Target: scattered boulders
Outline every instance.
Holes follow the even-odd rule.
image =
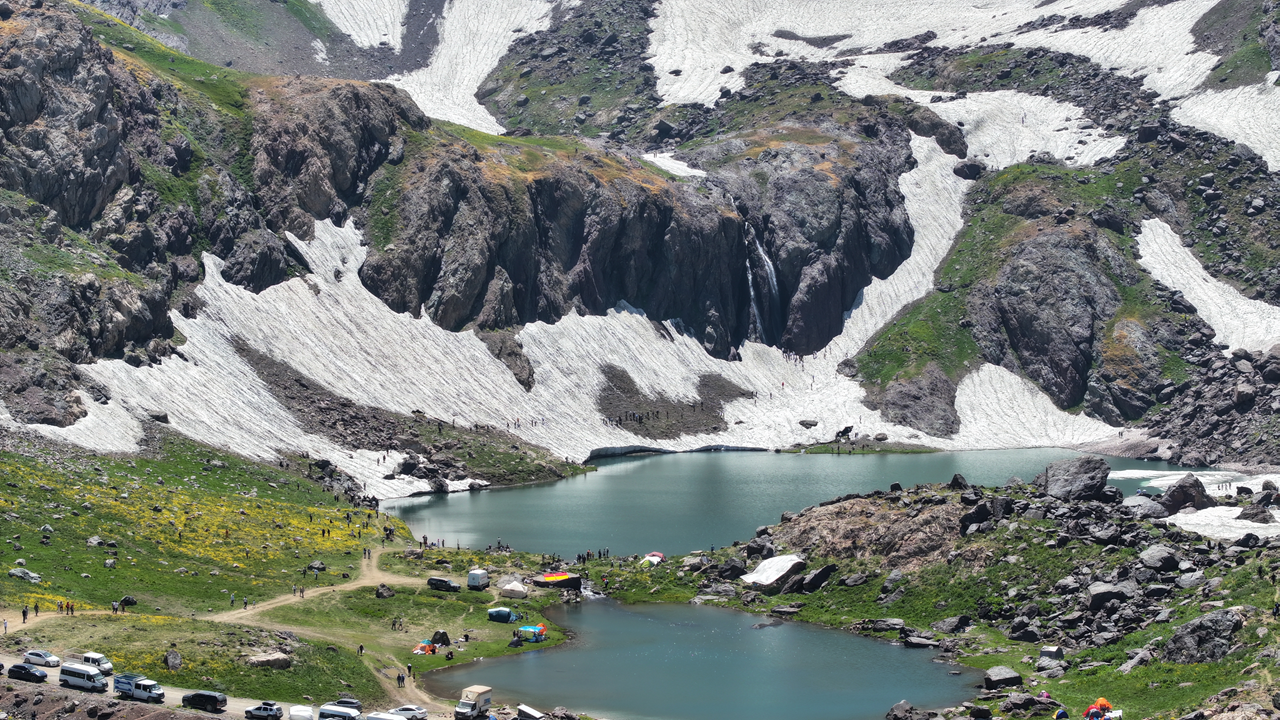
[[[929,720],[931,714],[925,711],[916,709],[912,704],[904,699],[893,706],[885,716],[886,720]]]

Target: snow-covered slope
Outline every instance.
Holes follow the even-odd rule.
[[[1271,171],[1280,170],[1280,88],[1275,84],[1280,78],[1280,72],[1268,73],[1265,82],[1224,91],[1203,92],[1186,98],[1173,110],[1173,117],[1180,122],[1209,130],[1224,137],[1246,144],[1265,158]]]
[[[388,77],[387,81],[404,88],[427,115],[461,124],[492,134],[501,134],[503,129],[474,96],[478,87],[507,51],[511,42],[523,35],[545,29],[549,26],[553,3],[546,0],[449,0],[436,26],[439,41],[428,66],[415,72]]]
[[[1228,344],[1232,349],[1243,348],[1255,351],[1265,351],[1280,342],[1280,307],[1246,298],[1231,286],[1210,276],[1189,249],[1183,246],[1178,234],[1162,220],[1153,219],[1142,222],[1142,231],[1137,238],[1141,254],[1140,263],[1151,272],[1153,277],[1170,287],[1181,291],[1197,309],[1199,314],[1217,333],[1216,341]]]
[[[368,48],[376,47],[384,42],[398,52],[403,48],[402,25],[407,13],[409,4],[408,0],[316,0],[326,15],[340,30],[349,35],[357,45]]]

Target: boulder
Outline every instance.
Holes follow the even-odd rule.
[[[385,584],[379,584],[375,591],[375,597],[378,599],[388,599],[395,596],[395,592]]]
[[[985,165],[979,161],[968,160],[957,163],[953,168],[953,173],[960,178],[967,180],[977,180],[985,173],[986,169]]]
[[[1083,456],[1055,462],[1047,467],[1045,472],[1037,475],[1033,483],[1040,491],[1060,500],[1075,501],[1103,500],[1110,468],[1109,464],[1101,458],[1093,456]]]
[[[754,571],[740,577],[745,586],[761,589],[779,586],[795,574],[804,570],[806,563],[798,555],[790,554],[785,556],[772,557],[761,562]]]
[[[132,596],[125,595],[118,603],[123,607],[128,607],[135,606],[138,604],[136,599]]]
[[[326,571],[327,567],[324,562],[319,560],[315,560],[308,565],[306,569],[310,572],[322,572]]]
[[[1004,666],[996,666],[988,669],[984,676],[984,689],[989,690],[994,690],[1006,687],[1013,687],[1020,686],[1024,683],[1021,675],[1011,668]]]
[[[116,566],[116,562],[117,562],[115,558],[108,558],[104,560],[104,568],[109,569],[114,569]]]
[[[730,558],[724,562],[716,572],[717,577],[726,580],[737,580],[747,573],[747,569],[745,563],[739,558]]]
[[[42,580],[41,576],[26,569],[21,567],[17,568],[13,568],[8,571],[8,576],[24,580],[33,583],[40,583]]]
[[[803,577],[803,588],[804,592],[809,593],[814,592],[823,586],[830,578],[838,567],[836,564],[829,564],[811,572]]]
[[[284,653],[277,651],[250,656],[245,662],[252,667],[265,667],[275,669],[289,669],[292,664],[292,660],[290,656]]]
[[[967,615],[960,615],[947,618],[934,622],[930,626],[934,631],[947,634],[951,634],[963,631],[971,623],[971,618]]]
[[[1157,501],[1164,507],[1169,514],[1173,514],[1186,507],[1194,507],[1197,511],[1216,506],[1217,502],[1210,496],[1199,479],[1193,473],[1187,473],[1165,492],[1163,496]]]
[[[874,632],[897,632],[905,628],[905,621],[897,618],[884,618],[871,621],[870,630]]]
[[[181,670],[182,666],[182,657],[178,651],[171,649],[166,652],[164,659],[164,663],[169,671],[174,672]]]
[[[100,547],[105,545],[105,543],[100,537],[95,535],[91,537],[86,540],[86,545],[89,547]]]
[[[1200,569],[1195,571],[1182,574],[1177,578],[1176,583],[1179,588],[1183,589],[1187,589],[1204,584],[1206,580],[1204,573]]]
[[[903,700],[893,706],[886,715],[886,720],[929,720],[931,714],[921,710],[915,709],[913,705],[907,701]]]
[[[1164,507],[1149,497],[1142,495],[1137,495],[1125,498],[1122,503],[1125,507],[1131,508],[1137,518],[1148,519],[1158,519],[1167,517],[1169,513]]]
[[[1130,673],[1139,666],[1147,664],[1153,659],[1153,655],[1148,650],[1144,649],[1138,652],[1135,656],[1124,663],[1118,669],[1119,672],[1126,675]]]
[[[938,641],[926,638],[915,636],[908,636],[903,642],[905,647],[912,648],[937,648],[940,644]]]
[[[841,579],[842,584],[847,587],[856,587],[866,583],[870,579],[867,574],[859,572]]]
[[[1216,662],[1223,659],[1228,653],[1232,644],[1232,636],[1239,630],[1243,623],[1241,616],[1229,608],[1208,613],[1192,620],[1179,627],[1164,648],[1162,655],[1162,660],[1182,664]]]
[[[1094,613],[1112,600],[1119,600],[1124,602],[1132,599],[1138,595],[1139,589],[1136,583],[1131,580],[1118,583],[1093,582],[1087,588],[1087,599],[1089,610]]]
[[[1258,504],[1250,504],[1241,510],[1241,511],[1236,517],[1237,520],[1244,520],[1261,524],[1273,524],[1277,521],[1274,516],[1266,506]]]
[[[1157,544],[1149,547],[1139,555],[1139,559],[1145,567],[1161,572],[1168,572],[1178,568],[1179,560],[1175,551],[1166,545]]]

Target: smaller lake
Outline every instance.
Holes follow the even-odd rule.
[[[844,632],[794,622],[756,630],[751,627],[770,618],[718,608],[677,605],[625,606],[603,599],[574,606],[552,606],[546,613],[552,621],[575,632],[574,640],[565,646],[463,665],[455,669],[424,675],[426,690],[439,697],[454,698],[471,683],[493,686],[496,702],[525,703],[544,712],[562,704],[589,715],[614,720],[675,720],[808,718],[812,720],[881,720],[892,705],[905,698],[922,709],[955,705],[970,698],[982,675],[975,670],[930,662],[931,650],[908,649]],[[502,631],[505,627],[494,625],[484,631]]]
[[[943,453],[855,455],[819,455],[754,452],[703,452],[600,460],[598,471],[546,484],[486,491],[425,496],[384,502],[381,508],[402,518],[416,535],[481,549],[501,539],[520,551],[557,554],[572,559],[577,553],[608,547],[616,556],[653,551],[677,554],[748,539],[759,525],[777,523],[782,512],[795,510],[846,494],[888,489],[895,481],[908,488],[922,483],[945,483],[958,472],[975,484],[998,485],[1015,475],[1029,481],[1052,462],[1078,455],[1060,448]],[[1165,464],[1108,457],[1114,470],[1159,474],[1178,470]],[[1143,481],[1131,478],[1122,489],[1130,495]]]

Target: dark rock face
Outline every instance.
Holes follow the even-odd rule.
[[[1243,623],[1242,618],[1232,610],[1225,609],[1209,613],[1194,619],[1180,627],[1166,645],[1162,654],[1162,659],[1168,662],[1187,664],[1219,661],[1225,657],[1230,649],[1234,633],[1239,630]]]
[[[1049,229],[1018,245],[994,280],[975,284],[968,301],[974,335],[987,361],[1023,373],[1041,387],[1060,408],[1072,407],[1084,401],[1094,360],[1094,346],[1101,339],[1102,325],[1113,316],[1121,300],[1106,271],[1120,264],[1111,245],[1092,228],[1084,225],[1065,225]]]
[[[284,280],[288,263],[284,244],[278,236],[266,230],[255,230],[244,236],[236,243],[221,272],[222,276],[226,281],[246,288],[257,293]]]
[[[0,128],[6,140],[0,148],[0,186],[21,193],[55,210],[62,223],[81,227],[104,209],[109,199],[127,178],[129,165],[123,141],[124,122],[113,104],[113,57],[95,41],[90,31],[68,12],[23,11],[9,21],[16,32],[6,32],[0,43],[0,63],[6,71],[0,76]]]
[[[1076,458],[1054,462],[1042,473],[1035,478],[1034,483],[1037,488],[1051,496],[1061,500],[1076,501],[1103,500],[1110,468],[1109,464],[1101,458],[1093,456],[1083,456]]]
[[[492,355],[505,364],[519,383],[527,390],[532,389],[535,379],[534,370],[530,361],[524,353],[523,347],[511,332],[477,332],[478,336],[485,344]]]
[[[882,418],[890,422],[911,427],[936,437],[949,437],[960,429],[960,418],[955,408],[956,384],[934,363],[929,363],[921,374],[907,380],[896,380],[888,384],[882,393],[868,395],[864,402],[870,409],[879,409]]]
[[[1167,490],[1158,501],[1169,513],[1173,514],[1185,507],[1193,507],[1198,510],[1216,506],[1218,502],[1209,495],[1201,482],[1194,474],[1188,473]]]
[[[280,234],[287,230],[308,241],[313,235],[313,218],[344,221],[351,206],[359,204],[357,194],[363,194],[365,181],[384,162],[391,159],[401,121],[415,130],[424,130],[430,123],[404,92],[380,83],[360,84],[307,79],[282,81],[271,94],[260,96],[255,112],[255,132],[251,148],[254,158],[253,171],[268,228]]]
[[[1280,70],[1280,18],[1273,15],[1262,22],[1259,30],[1262,42],[1269,54],[1272,70]],[[1264,5],[1264,12],[1274,13],[1278,7],[1273,0],[1268,0]]]

